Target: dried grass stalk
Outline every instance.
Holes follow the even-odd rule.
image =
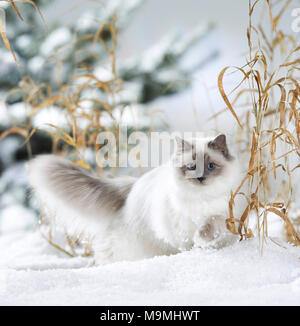
[[[262,248],[264,240],[268,235],[267,226],[267,218],[270,213],[277,215],[284,221],[288,236],[288,240],[295,245],[300,246],[300,238],[288,215],[294,192],[291,182],[291,175],[300,167],[300,163],[291,169],[289,166],[292,159],[299,160],[300,154],[300,112],[299,103],[300,89],[297,75],[300,61],[298,57],[300,48],[295,46],[295,41],[291,35],[284,34],[279,28],[279,21],[292,1],[278,1],[278,3],[284,2],[280,10],[275,14],[275,6],[268,0],[249,0],[249,24],[247,31],[249,54],[248,62],[244,67],[231,67],[242,73],[243,78],[229,95],[237,93],[231,102],[224,89],[223,82],[225,73],[230,67],[225,67],[220,73],[218,81],[219,90],[226,105],[241,129],[239,141],[244,137],[247,144],[248,171],[238,188],[231,196],[229,203],[229,217],[227,221],[227,227],[232,233],[240,234],[241,239],[253,237],[252,231],[247,229],[247,219],[252,211],[257,216],[258,236]],[[261,25],[255,26],[252,21],[258,5],[266,5],[269,16],[270,37],[266,38],[267,33]],[[236,198],[242,194],[247,200],[247,206],[241,217],[234,216],[233,209]],[[234,107],[238,100],[246,95],[250,100],[243,113],[238,115]],[[279,52],[284,59],[276,66],[276,58]],[[288,184],[287,192],[283,193],[283,184]],[[240,190],[247,185],[247,195]],[[277,97],[276,87],[280,92],[280,98]],[[278,169],[282,170],[281,175],[278,179]],[[280,201],[273,200],[280,197]],[[225,111],[223,110],[213,118]],[[252,139],[250,144],[247,139]]]

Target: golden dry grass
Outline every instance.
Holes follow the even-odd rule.
[[[227,221],[227,227],[232,233],[240,234],[241,239],[253,237],[252,231],[247,228],[248,217],[253,210],[257,216],[258,236],[261,249],[264,241],[268,235],[267,220],[269,213],[274,213],[284,221],[288,236],[288,241],[298,246],[300,245],[300,239],[289,217],[289,211],[293,198],[294,191],[291,181],[292,175],[300,165],[290,166],[294,162],[299,162],[300,152],[300,116],[299,99],[300,91],[297,74],[299,70],[299,52],[300,48],[292,36],[283,33],[279,26],[280,20],[292,1],[278,1],[272,3],[268,0],[249,0],[249,25],[247,31],[247,37],[249,50],[248,61],[243,67],[225,67],[221,72],[218,79],[218,87],[227,108],[233,115],[240,129],[237,141],[244,141],[246,150],[249,154],[248,170],[241,184],[231,195],[229,206],[229,217]],[[241,80],[228,96],[223,87],[224,74],[231,68],[242,75]],[[262,25],[253,23],[253,18],[257,13],[257,4],[265,5],[269,17],[264,17],[264,22],[268,21],[270,28],[268,38]],[[234,216],[233,207],[238,196],[243,196],[247,202],[247,207],[241,216]],[[236,103],[243,97],[250,99],[242,113],[238,114]],[[241,189],[247,185],[247,191],[242,193]],[[279,178],[278,169],[282,170]]]
[[[13,127],[0,134],[0,141],[11,134],[16,133],[24,137],[24,141],[27,145],[28,152],[30,158],[31,152],[30,139],[37,130],[47,133],[52,138],[53,144],[53,152],[73,159],[74,163],[86,169],[92,168],[84,159],[85,150],[89,148],[96,152],[99,148],[97,141],[97,135],[102,131],[107,131],[107,127],[101,124],[101,116],[105,113],[111,118],[110,131],[118,135],[121,118],[117,120],[113,114],[115,108],[123,112],[125,105],[119,105],[118,94],[123,88],[123,81],[116,75],[116,59],[115,52],[117,45],[117,21],[115,17],[111,17],[107,23],[101,24],[95,34],[90,34],[79,37],[75,30],[72,42],[58,49],[49,56],[48,60],[55,63],[55,67],[62,68],[64,60],[60,53],[70,48],[75,53],[78,43],[85,42],[85,47],[90,56],[94,56],[93,47],[99,42],[107,54],[108,62],[104,62],[104,57],[98,58],[112,74],[111,80],[102,81],[95,75],[84,62],[78,61],[75,69],[74,75],[70,76],[68,84],[61,84],[57,78],[58,90],[54,89],[47,83],[38,84],[29,76],[23,77],[20,83],[6,95],[5,104],[11,94],[21,92],[24,104],[27,110],[26,122],[22,123],[12,118]],[[40,111],[45,110],[53,105],[64,114],[67,124],[62,127],[49,123],[44,126],[33,127],[33,119]],[[68,252],[54,241],[52,235],[54,231],[53,223],[46,220],[42,211],[39,225],[48,226],[48,231],[43,235],[51,245],[71,256],[75,253],[76,244],[78,240],[65,234],[67,242],[72,252]],[[6,46],[13,56],[17,64],[21,69],[4,31],[2,37]],[[110,33],[111,41],[107,43],[102,36],[103,29]],[[10,1],[12,6],[19,18],[23,19],[14,2]],[[36,5],[29,0],[24,1],[31,3],[42,17],[41,13]],[[88,243],[85,248],[84,255],[90,255]],[[99,177],[102,171],[100,166],[96,166]],[[7,106],[8,114],[10,108]],[[57,146],[60,141],[61,146]],[[90,105],[86,106],[87,101]]]
[[[6,35],[4,22],[0,19],[0,33],[3,40],[4,44],[11,54],[12,55],[15,62],[19,68],[21,71],[22,69],[22,68],[20,64],[17,59],[17,58],[12,48],[9,40]],[[1,0],[4,1],[9,2],[15,12],[19,18],[20,20],[24,21],[24,19],[15,3],[15,1],[11,0]],[[44,24],[46,25],[42,14],[39,8],[34,1],[28,0],[23,0],[20,2],[27,3],[33,6],[40,16]]]
[[[298,246],[300,245],[300,239],[289,217],[289,212],[294,194],[291,179],[300,164],[291,165],[300,158],[300,132],[299,99],[300,91],[297,74],[299,70],[299,47],[291,35],[286,35],[280,28],[280,20],[292,1],[249,0],[249,24],[246,35],[249,49],[246,65],[239,67],[225,67],[221,72],[218,79],[218,88],[227,108],[219,112],[212,119],[229,110],[235,119],[238,126],[237,140],[239,147],[248,157],[248,170],[238,188],[232,193],[229,203],[229,217],[226,222],[229,230],[245,239],[253,236],[253,232],[247,227],[249,216],[253,211],[257,218],[258,236],[261,249],[268,234],[267,221],[269,213],[277,214],[284,222],[288,241]],[[88,169],[92,168],[82,158],[82,151],[86,148],[98,149],[96,142],[97,134],[107,128],[100,123],[103,111],[110,115],[113,125],[112,130],[117,133],[119,124],[112,113],[118,104],[116,100],[118,94],[123,88],[123,81],[119,79],[116,73],[116,60],[115,51],[117,44],[116,19],[112,18],[107,24],[100,26],[96,34],[79,38],[75,32],[73,42],[66,46],[74,50],[77,43],[88,41],[92,44],[100,42],[108,54],[113,79],[106,81],[99,80],[84,63],[78,63],[77,75],[70,76],[70,83],[61,85],[55,93],[49,84],[36,85],[30,77],[24,78],[18,87],[10,92],[22,91],[24,102],[28,109],[28,118],[26,124],[15,123],[13,128],[0,135],[0,140],[11,133],[18,133],[24,136],[26,143],[38,128],[32,128],[32,118],[40,111],[52,105],[61,109],[66,115],[69,125],[64,129],[54,125],[49,125],[53,131],[45,130],[53,139],[53,150],[56,151],[58,141],[63,141],[62,155],[77,157],[74,163]],[[231,92],[225,92],[225,80],[230,70],[241,74],[241,80]],[[257,8],[259,5],[266,6],[264,20],[268,22],[271,31],[267,31],[265,25],[253,23],[253,19],[258,16]],[[238,197],[243,197],[247,202],[247,207],[241,216],[234,216],[233,207]],[[49,59],[55,60],[58,67],[64,64],[59,55],[66,47],[56,51]],[[112,41],[109,45],[100,37],[104,27],[110,31]],[[103,97],[83,97],[84,91],[101,90]],[[6,46],[13,53],[5,34],[1,34]],[[88,109],[82,104],[86,101],[92,102],[93,106]],[[87,121],[85,128],[80,127],[78,120]],[[48,242],[53,244],[50,231]],[[21,15],[10,1],[20,19]],[[246,104],[240,104],[241,99],[246,99]],[[242,112],[238,111],[239,106],[244,108]],[[278,52],[281,59],[278,65]]]
[[[115,51],[117,44],[116,26],[117,22],[113,16],[110,21],[100,26],[98,30],[95,34],[90,34],[79,37],[75,31],[72,42],[58,49],[49,56],[48,60],[55,63],[56,67],[61,68],[64,64],[63,58],[60,54],[68,48],[75,52],[78,44],[82,42],[86,43],[86,48],[91,49],[98,42],[100,42],[108,55],[109,65],[112,76],[111,80],[105,81],[100,80],[89,68],[84,62],[78,62],[73,76],[69,76],[69,84],[61,84],[58,79],[58,90],[54,90],[51,85],[44,83],[38,84],[29,76],[23,77],[19,85],[8,92],[5,101],[15,92],[22,94],[24,104],[27,109],[27,115],[26,124],[13,120],[14,127],[6,131],[0,135],[0,140],[12,133],[17,133],[23,136],[28,146],[29,153],[31,152],[29,140],[38,129],[50,135],[53,141],[53,151],[57,152],[57,145],[60,140],[63,144],[61,154],[67,156],[71,156],[76,158],[74,163],[88,169],[92,168],[83,160],[83,154],[86,148],[91,148],[96,151],[99,147],[96,143],[98,133],[101,131],[106,131],[106,127],[101,124],[101,117],[105,112],[110,117],[112,126],[110,130],[118,134],[118,127],[120,123],[114,116],[113,111],[118,107],[121,111],[126,107],[120,108],[117,97],[119,92],[123,90],[123,81],[116,76],[116,62]],[[45,110],[53,105],[64,113],[67,123],[63,128],[50,123],[46,126],[33,127],[32,119],[42,110]],[[108,30],[111,36],[111,42],[107,43],[102,36],[102,32],[104,29]],[[4,36],[5,44],[9,45],[8,39]],[[84,122],[84,128],[79,126],[80,122]],[[84,103],[92,104],[88,109]],[[89,56],[95,55],[89,50]]]

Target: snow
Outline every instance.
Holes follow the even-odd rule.
[[[72,34],[69,30],[69,29],[65,27],[62,27],[57,29],[50,33],[41,46],[41,53],[46,57],[51,53],[55,51],[58,48],[69,43],[70,42],[72,38]]]
[[[45,61],[41,56],[36,56],[32,58],[28,61],[28,67],[31,72],[35,74],[39,72],[42,68]]]
[[[0,305],[175,305],[179,304],[186,305],[274,305],[285,304],[298,305],[300,297],[300,272],[299,249],[285,244],[281,247],[269,240],[265,245],[263,255],[259,254],[257,238],[220,250],[203,250],[197,249],[169,257],[160,257],[134,262],[124,262],[98,267],[92,266],[93,258],[71,258],[48,244],[38,231],[23,231],[35,224],[35,217],[25,208],[16,204],[9,193],[2,196],[0,204],[5,206],[0,213],[0,251]],[[172,130],[202,130],[211,128],[213,123],[208,123],[207,119],[212,113],[210,107],[217,111],[224,106],[216,87],[217,75],[225,65],[239,62],[244,63],[242,53],[246,43],[238,40],[246,28],[241,22],[246,21],[241,15],[237,20],[227,15],[227,20],[214,18],[220,24],[219,37],[214,40],[208,39],[197,54],[185,59],[189,63],[199,59],[198,54],[205,58],[207,53],[214,53],[215,44],[221,47],[222,57],[215,65],[209,65],[195,75],[192,90],[157,100],[152,106],[166,113],[166,118]],[[69,42],[73,38],[67,28],[61,28],[49,34],[43,44],[40,55],[29,61],[29,69],[33,72],[37,72],[44,62],[43,56]],[[141,26],[133,25],[134,35],[128,32],[123,37],[125,51],[140,53],[139,45],[143,48],[149,45],[148,23],[143,17]],[[157,65],[165,49],[169,49],[176,39],[176,35],[170,35],[148,51],[148,55],[139,68],[147,71]],[[76,24],[79,29],[96,28],[100,20],[109,16],[122,1],[118,0],[110,3],[101,16],[95,11],[83,15]],[[65,118],[54,105],[34,118],[34,126],[55,121],[65,126]],[[124,110],[123,121],[129,124],[141,123],[140,107],[135,105]],[[140,91],[137,84],[127,84],[120,100],[125,101],[135,100]],[[279,237],[282,229],[282,220],[270,213],[269,233]],[[14,118],[19,119],[23,116],[26,109],[23,104],[10,105],[9,114]],[[233,134],[231,114],[221,116],[220,126],[226,131]],[[5,173],[3,178],[5,186],[10,178],[22,183],[25,178],[14,169],[9,169],[14,178]],[[0,123],[8,125],[10,120],[3,103],[0,103]],[[112,75],[101,67],[96,71],[97,77],[109,80]],[[3,62],[14,64],[12,56],[7,51],[0,54]],[[123,4],[129,11],[142,2],[141,0],[132,0]],[[209,7],[203,8],[202,19],[211,20],[209,13],[217,14]],[[186,38],[183,43],[177,43],[175,54],[178,54],[190,39]],[[14,145],[15,139],[10,138],[0,146],[7,148]],[[159,75],[161,82],[170,78],[168,70]],[[103,114],[101,122],[106,125],[111,124],[111,118]],[[24,37],[19,39],[19,47],[25,47],[29,40]],[[154,11],[156,20],[159,14],[165,15],[164,10]],[[201,30],[193,27],[195,32],[194,37],[201,34]],[[150,28],[159,35],[163,34],[161,29]],[[113,116],[118,119],[121,112],[117,109]],[[171,22],[172,17],[168,14],[168,30]],[[199,122],[194,116],[194,108],[199,116]],[[232,20],[235,24],[228,24],[228,19]],[[9,152],[5,150],[6,156],[10,159]],[[219,10],[219,14],[224,16],[223,10]],[[131,39],[136,41],[132,47]],[[299,209],[295,216],[299,216]],[[239,10],[235,12],[248,12]]]
[[[48,124],[59,125],[57,126],[63,127],[67,125],[67,120],[65,112],[57,107],[53,105],[48,107],[47,107],[42,110],[39,111],[34,115],[32,123],[34,127],[38,127],[44,130],[49,130],[53,131],[53,127],[50,126],[46,124]]]
[[[30,46],[32,42],[32,38],[28,35],[24,34],[17,38],[16,42],[16,46],[23,50]]]
[[[263,256],[257,250],[257,239],[241,242],[221,250],[205,250],[197,249],[169,257],[163,256],[135,262],[121,262],[103,266],[91,266],[93,259],[79,257],[71,258],[53,248],[43,239],[38,231],[20,232],[9,233],[0,237],[0,305],[179,305],[297,305],[300,301],[300,273],[299,250],[284,243],[284,248],[269,241],[265,244]]]
[[[16,120],[22,122],[23,122],[24,118],[27,112],[24,103],[17,103],[13,104],[8,107],[6,106],[4,102],[0,101],[0,125],[5,126],[10,125],[12,121]]]
[[[5,2],[1,1],[0,4],[0,8],[6,9],[7,7],[8,9],[9,4],[10,6],[9,2]]]
[[[99,66],[94,70],[94,76],[103,82],[108,82],[114,79],[114,75],[113,74],[110,70],[110,69]]]
[[[19,145],[20,147],[20,141],[18,138],[14,137],[5,137],[0,143],[0,153],[5,153],[5,155],[1,155],[1,159],[4,165],[8,166],[8,165],[13,163],[14,159],[15,150]]]
[[[7,207],[2,209],[0,212],[0,230],[4,233],[13,231],[18,230],[30,229],[34,226],[36,222],[36,218],[34,214],[33,214],[31,210],[21,205],[12,204]]]

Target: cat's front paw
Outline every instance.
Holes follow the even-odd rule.
[[[198,229],[194,236],[194,247],[206,249],[212,248],[217,249],[227,246],[237,241],[237,237],[229,232],[226,228],[225,219],[221,217],[214,217],[210,219]]]
[[[207,223],[203,226],[202,226],[198,232],[198,233],[200,237],[201,238],[206,241],[211,241],[218,237],[219,233],[216,229],[212,222],[208,222],[210,223]]]
[[[211,223],[206,223],[195,233],[194,238],[194,247],[207,248],[211,246],[212,241],[214,241],[217,236],[215,232],[215,228],[213,224]]]

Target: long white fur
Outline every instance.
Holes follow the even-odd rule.
[[[46,167],[50,164],[55,167],[56,161],[61,161],[63,159],[52,155],[38,157],[29,164],[29,180],[41,198],[52,211],[64,220],[70,220],[71,217],[81,221],[80,228],[94,235],[94,248],[96,264],[103,264],[125,260],[136,260],[161,255],[168,255],[173,254],[196,247],[211,247],[218,248],[229,244],[238,239],[226,229],[225,220],[228,216],[228,204],[230,193],[238,185],[241,176],[238,161],[234,160],[226,163],[225,172],[212,183],[204,186],[198,185],[183,179],[179,180],[174,167],[169,163],[154,169],[144,175],[135,182],[132,182],[132,187],[123,207],[117,212],[113,214],[99,211],[92,214],[83,214],[84,210],[73,209],[71,202],[65,202],[49,189],[47,171]],[[201,237],[201,230],[208,224],[213,225],[215,231],[214,238],[207,241],[206,237]],[[205,138],[196,140],[209,152],[207,144],[210,139]],[[87,206],[93,206],[94,202],[89,202],[89,198],[85,198]],[[115,182],[125,183],[117,179]],[[240,211],[241,207],[234,208]]]

